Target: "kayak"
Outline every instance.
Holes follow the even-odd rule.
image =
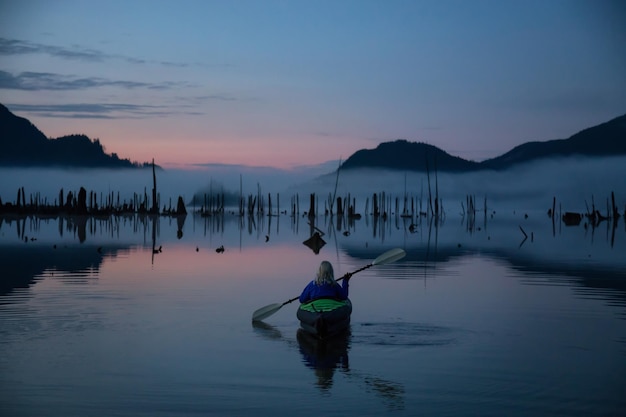
[[[321,339],[324,339],[345,333],[349,330],[352,305],[349,299],[343,300],[339,300],[328,298],[322,298],[301,304],[297,311],[297,317],[300,321],[300,328],[309,334]]]

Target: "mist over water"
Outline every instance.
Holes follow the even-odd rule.
[[[3,202],[13,202],[17,197],[18,188],[24,187],[27,197],[38,193],[42,201],[46,198],[49,204],[58,199],[59,191],[62,187],[66,195],[68,191],[77,192],[82,186],[89,192],[104,193],[119,193],[121,200],[132,200],[134,193],[142,194],[146,192],[150,195],[153,185],[152,168],[127,170],[85,169],[39,169],[35,168],[19,169],[0,168],[0,197]],[[293,183],[306,181],[314,176],[323,173],[320,169],[304,168],[289,171],[271,168],[220,165],[189,170],[179,169],[156,169],[157,190],[161,197],[161,204],[167,204],[170,197],[175,203],[178,196],[182,196],[185,202],[189,202],[195,193],[230,191],[236,193],[242,191],[244,195],[257,192],[260,187],[262,193],[277,193],[285,190]]]
[[[592,199],[599,210],[605,212],[607,199],[614,192],[619,211],[623,212],[626,201],[626,156],[605,158],[569,158],[558,160],[548,160],[517,166],[505,171],[482,171],[462,174],[430,173],[430,193],[438,193],[446,211],[457,213],[468,195],[474,196],[481,207],[486,197],[489,209],[551,209],[553,197],[557,199],[557,210],[584,212],[591,207]],[[320,166],[288,170],[253,167],[220,165],[203,167],[193,170],[157,170],[157,187],[162,205],[168,205],[170,198],[174,203],[179,195],[188,203],[194,194],[226,191],[256,195],[259,190],[263,195],[280,193],[284,207],[292,196],[299,195],[302,204],[314,192],[321,201],[326,201],[336,191],[336,196],[355,198],[358,213],[364,210],[367,198],[371,198],[372,194],[385,192],[387,196],[400,198],[406,194],[410,198],[427,201],[429,190],[429,181],[426,173],[396,171],[362,170],[339,171],[339,177],[329,163]],[[27,196],[37,194],[51,204],[57,199],[60,190],[77,192],[81,188],[106,195],[119,192],[121,200],[132,200],[134,193],[152,193],[152,169],[128,170],[13,169],[0,169],[0,197],[3,202],[15,202],[18,187],[24,187]]]
[[[570,227],[545,215],[555,196],[564,210],[585,211],[592,198],[601,213],[612,191],[621,214],[626,202],[624,157],[543,162],[505,171],[430,175],[431,193],[438,191],[446,214],[440,222],[432,216],[371,216],[373,192],[401,200],[404,194],[427,203],[429,184],[425,173],[348,171],[320,176],[311,172],[217,166],[190,171],[168,169],[156,172],[161,205],[180,195],[188,202],[194,193],[207,190],[252,193],[281,193],[281,211],[293,195],[300,195],[300,213],[308,209],[308,193],[317,193],[321,210],[337,184],[337,196],[356,198],[356,211],[363,214],[369,198],[369,214],[357,220],[320,213],[316,216],[223,213],[219,215],[155,216],[10,216],[0,218],[0,409],[11,415],[109,415],[154,416],[168,410],[177,415],[281,415],[287,407],[302,415],[550,415],[587,416],[622,415],[624,408],[626,317],[626,225],[623,219]],[[349,338],[336,345],[315,346],[299,337],[295,303],[287,305],[261,325],[250,325],[253,310],[298,295],[323,259],[332,261],[336,276],[359,269],[389,249],[400,247],[407,252],[403,259],[362,271],[349,283],[354,307]],[[0,196],[3,202],[16,201],[18,187],[25,187],[27,201],[36,193],[53,203],[62,187],[65,193],[84,187],[92,192],[120,192],[120,199],[131,199],[134,192],[151,194],[152,170],[115,171],[35,170],[0,170]],[[480,210],[485,196],[491,216],[481,212],[475,224],[460,213],[467,194],[475,195]],[[323,231],[325,244],[316,250],[304,243],[314,231]]]
[[[585,201],[591,206],[592,196],[597,206],[603,211],[606,207],[606,198],[614,192],[618,208],[623,211],[626,200],[626,157],[594,158],[570,158],[559,160],[548,160],[517,166],[505,171],[482,171],[458,174],[430,172],[430,190],[433,195],[437,192],[447,210],[461,210],[461,204],[467,195],[473,195],[482,208],[483,198],[487,198],[488,206],[515,209],[547,209],[551,207],[553,198],[557,198],[557,204],[561,204],[563,210],[586,212]],[[352,197],[361,198],[371,197],[372,193],[385,192],[394,196],[407,195],[428,200],[429,184],[427,173],[369,170],[356,170],[354,171],[340,171],[337,192],[337,196],[344,196],[350,193]],[[331,174],[305,184],[311,190],[323,196],[333,192],[336,179],[336,174]]]

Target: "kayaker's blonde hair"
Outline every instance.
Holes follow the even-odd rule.
[[[337,283],[334,278],[334,273],[333,268],[331,263],[327,261],[322,261],[317,272],[315,281],[317,285],[322,285],[326,283],[331,284]]]

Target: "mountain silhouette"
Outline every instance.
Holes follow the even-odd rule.
[[[445,172],[467,172],[485,169],[496,170],[503,170],[512,166],[540,159],[572,156],[576,155],[588,157],[626,155],[626,114],[601,124],[583,130],[566,139],[559,139],[542,142],[528,142],[518,146],[500,156],[480,162],[471,161],[451,155],[435,146],[419,142],[410,142],[404,139],[381,143],[374,149],[360,149],[342,163],[340,169],[368,168],[426,172],[427,170]],[[15,115],[0,103],[0,166],[11,167],[48,167],[52,166],[102,168],[136,168],[151,165],[147,162],[141,163],[119,158],[115,153],[107,154],[98,139],[91,139],[84,135],[71,135],[53,139],[49,139],[27,119]]]
[[[425,172],[429,169],[445,172],[466,172],[485,169],[498,170],[503,170],[512,166],[540,159],[572,156],[576,155],[590,157],[626,155],[626,114],[601,124],[583,130],[566,139],[560,139],[541,142],[530,142],[517,146],[510,151],[500,156],[479,163],[453,156],[432,145],[408,141],[403,139],[381,143],[376,149],[363,149],[356,152],[341,165],[341,169],[370,168],[380,168],[396,170]]]
[[[407,141],[402,138],[392,142],[386,142],[379,144],[377,148],[371,150],[363,149],[358,151],[351,156],[341,165],[341,169],[364,168],[378,168],[408,171],[422,171],[433,170],[453,172],[465,172],[480,169],[480,164],[475,162],[452,156],[444,151],[432,145]]]
[[[541,142],[527,142],[498,157],[481,162],[482,167],[499,170],[505,169],[513,165],[544,158],[565,157],[578,155],[583,156],[613,156],[626,154],[626,114],[601,124],[583,130],[566,139],[560,139]]]
[[[11,167],[48,167],[53,166],[95,168],[137,168],[151,165],[147,162],[142,164],[125,159],[120,159],[116,153],[107,154],[98,139],[93,140],[84,135],[73,135],[65,136],[55,139],[49,139],[27,119],[17,116],[10,112],[8,108],[0,103],[0,166]]]

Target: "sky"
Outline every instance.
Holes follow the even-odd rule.
[[[293,169],[347,158],[357,150],[375,148],[379,143],[399,139],[432,144],[455,156],[477,161],[497,156],[524,142],[563,138],[626,113],[626,3],[621,1],[561,0],[422,1],[418,0],[262,1],[156,1],[0,0],[0,102],[19,116],[27,118],[49,138],[78,133],[100,139],[106,151],[139,162],[155,160],[160,166],[190,168],[206,164],[232,164]]]

